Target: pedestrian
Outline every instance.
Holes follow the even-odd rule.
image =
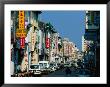
[[[66,75],[70,75],[71,73],[71,71],[69,67],[68,66],[65,70]]]

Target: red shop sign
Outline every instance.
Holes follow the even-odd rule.
[[[49,48],[50,46],[50,38],[46,38],[46,48]]]
[[[23,48],[25,47],[25,38],[20,38],[20,47]]]

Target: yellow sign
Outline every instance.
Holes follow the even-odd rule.
[[[16,30],[16,37],[20,37],[20,38],[24,37],[25,38],[27,34],[27,32],[25,28],[25,18],[24,11],[19,11],[19,29]]]
[[[24,29],[25,27],[25,22],[24,19],[25,21],[24,11],[19,11],[19,29]]]
[[[22,37],[20,38],[25,37],[26,37],[27,33],[26,29],[17,29],[16,32],[16,37]]]

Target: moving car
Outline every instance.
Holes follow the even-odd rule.
[[[37,64],[32,64],[34,65],[30,65],[30,67],[29,71],[35,75],[41,75],[41,73],[40,66]]]
[[[49,67],[49,71],[52,72],[53,72],[57,69],[56,68],[54,63],[50,63]]]

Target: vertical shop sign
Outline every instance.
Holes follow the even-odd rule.
[[[59,37],[55,36],[55,47],[56,53],[57,55],[58,45],[58,38]]]
[[[25,47],[25,38],[23,37],[24,38],[20,38],[20,47],[23,48]]]
[[[20,37],[20,47],[23,48],[25,47],[25,39],[26,35],[25,24],[25,18],[24,11],[19,11],[19,29],[17,29],[16,36],[19,37]]]
[[[24,11],[19,11],[19,29],[24,29],[25,28],[24,15]]]
[[[31,40],[31,45],[32,43],[31,50],[32,51],[34,51],[36,38],[35,33],[32,33]]]
[[[50,48],[50,38],[46,38],[46,48]]]

